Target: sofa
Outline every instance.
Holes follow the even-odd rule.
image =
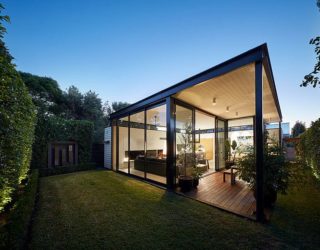
[[[165,177],[166,175],[166,159],[164,158],[162,159],[150,157],[144,158],[146,157],[137,157],[134,161],[134,169],[142,171],[147,171],[145,172],[149,173]]]

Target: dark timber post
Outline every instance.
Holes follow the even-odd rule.
[[[279,123],[279,147],[282,148],[282,131],[281,120]]]
[[[264,134],[263,111],[263,89],[262,66],[262,61],[257,61],[255,64],[255,124],[254,122],[255,130],[255,146],[256,168],[256,217],[257,221],[264,221],[264,204],[263,197],[264,199],[263,181],[264,163],[263,159],[264,155]]]
[[[173,98],[167,96],[166,101],[166,123],[167,129],[166,133],[167,145],[167,158],[166,162],[167,166],[166,170],[167,185],[168,189],[174,189],[175,181],[174,182],[175,176],[175,127],[174,129],[175,123],[175,117],[174,119],[175,113],[175,109],[174,102]]]

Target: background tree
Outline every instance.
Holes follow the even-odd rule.
[[[65,102],[63,92],[60,88],[57,82],[51,78],[47,77],[42,77],[28,73],[23,72],[19,72],[21,77],[25,84],[28,88],[34,104],[37,106],[38,113],[50,115],[49,114],[61,115],[60,114],[66,111],[64,106]]]
[[[69,119],[76,119],[78,120],[83,118],[83,98],[84,98],[82,94],[78,89],[78,88],[72,85],[72,86],[69,87],[64,94],[64,97],[66,105],[66,118]]]
[[[306,75],[305,76],[303,81],[301,85],[299,85],[305,87],[309,85],[313,85],[311,86],[316,87],[320,82],[318,75],[320,71],[320,36],[318,36],[310,40],[309,44],[315,45],[316,61],[313,71]],[[317,0],[317,5],[320,11],[320,0]]]
[[[121,101],[117,102],[112,102],[110,106],[109,102],[105,102],[103,106],[104,119],[104,123],[107,125],[110,125],[110,114],[114,112],[118,111],[130,105],[130,104],[126,102],[122,102]]]
[[[294,138],[297,137],[301,134],[305,132],[306,130],[306,128],[305,123],[301,122],[302,121],[297,121],[293,127],[292,130],[292,135]]]
[[[104,115],[102,106],[102,102],[101,100],[95,92],[89,91],[88,92],[84,94],[83,99],[82,107],[83,115],[82,119],[92,121],[94,125],[94,142],[98,142],[99,143],[103,142],[104,134],[104,129],[106,126],[104,119]]]

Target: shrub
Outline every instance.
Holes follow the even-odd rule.
[[[31,220],[36,198],[38,185],[38,170],[33,170],[27,183],[22,191],[22,195],[19,196],[17,201],[14,207],[8,212],[8,216],[7,223],[1,226],[0,227],[0,249],[23,249],[28,237],[28,232]]]
[[[21,181],[26,178],[29,169],[32,151],[32,144],[34,136],[35,116],[35,107],[23,82],[8,58],[0,54],[0,212],[4,210],[5,205],[9,203],[12,199],[14,192]]]
[[[277,192],[280,192],[285,195],[288,188],[289,180],[289,164],[290,163],[286,162],[282,148],[276,144],[269,144],[265,143],[264,152],[264,178],[263,182],[265,201],[266,206],[272,205],[275,200]],[[251,146],[247,154],[241,158],[238,159],[237,164],[240,173],[239,176],[240,178],[249,183],[249,185],[255,192],[256,188],[256,165],[254,148]],[[268,137],[266,133],[265,142],[267,142]]]
[[[297,146],[297,153],[300,159],[298,160],[301,160],[309,166],[311,167],[315,175],[319,178],[320,178],[320,128],[320,119],[318,119],[318,120],[312,123],[310,128],[301,135],[300,138],[301,139]]]

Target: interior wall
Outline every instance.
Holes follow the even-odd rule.
[[[148,146],[147,150],[154,150],[163,149],[165,144],[166,144],[166,131],[152,130],[147,130],[148,136],[148,143],[147,141]],[[130,149],[131,151],[138,150],[136,151],[144,150],[144,134],[143,136],[144,131],[143,129],[131,128],[130,135]]]

